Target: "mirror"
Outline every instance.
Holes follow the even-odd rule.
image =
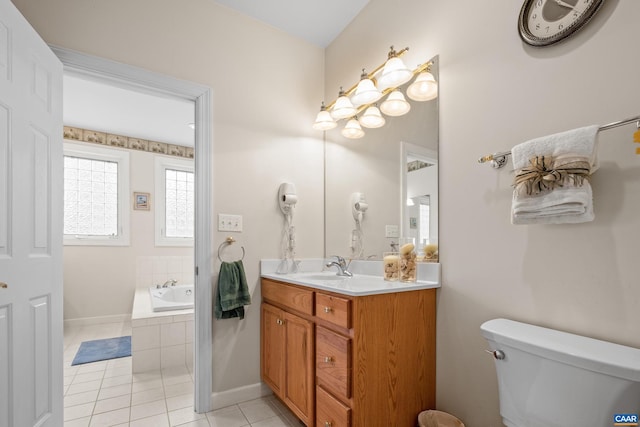
[[[408,99],[412,109],[402,117],[385,117],[387,124],[377,129],[363,128],[366,136],[354,140],[343,137],[340,132],[346,122],[341,120],[338,127],[325,133],[325,256],[340,255],[346,258],[382,260],[382,252],[392,251],[392,245],[398,243],[399,237],[416,237],[416,243],[421,244],[420,238],[435,241],[438,235],[438,175],[437,171],[439,123],[438,109],[439,95],[435,100],[419,102]],[[364,201],[367,207],[359,221],[353,209],[354,200]],[[431,72],[439,82],[438,57],[432,58]],[[408,196],[414,201],[414,207],[406,206]],[[404,92],[410,81],[400,89]]]

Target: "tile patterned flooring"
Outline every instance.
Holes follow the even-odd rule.
[[[64,427],[116,426],[121,427],[167,427],[171,426],[192,427],[299,427],[303,426],[279,400],[272,396],[256,399],[203,414],[193,412],[193,374],[186,366],[139,374],[132,374],[132,361],[129,357],[72,366],[71,363],[82,341],[131,335],[131,324],[127,322],[65,328],[64,347]]]

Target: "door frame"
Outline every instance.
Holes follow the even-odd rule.
[[[194,241],[195,281],[196,296],[194,307],[194,325],[195,329],[194,344],[194,407],[196,412],[203,413],[212,410],[212,362],[213,358],[212,315],[212,276],[211,253],[212,231],[209,220],[213,209],[211,193],[212,183],[212,92],[209,87],[159,74],[133,66],[50,45],[50,47],[64,65],[64,72],[110,84],[122,88],[157,95],[176,97],[195,102],[195,231]]]

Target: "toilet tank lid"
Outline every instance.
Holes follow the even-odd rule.
[[[634,381],[640,382],[640,349],[625,346],[609,342],[542,327],[505,319],[495,319],[484,322],[481,326],[482,335],[487,339],[496,343],[520,349],[548,359],[554,360],[585,369]]]

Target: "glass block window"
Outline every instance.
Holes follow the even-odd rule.
[[[165,236],[170,238],[174,237],[181,238],[193,238],[194,234],[194,173],[189,171],[171,169],[167,168],[165,171],[165,217],[166,227]]]
[[[155,159],[155,198],[156,202],[155,217],[155,246],[193,246],[194,240],[195,216],[195,187],[194,160],[157,155]]]
[[[424,242],[429,240],[430,232],[430,203],[429,196],[421,199],[419,206],[419,213],[420,217],[419,226],[419,236],[420,242]]]
[[[96,147],[90,144],[64,142],[64,221],[63,228],[65,245],[125,246],[129,244],[129,155],[126,151],[103,147]]]
[[[64,156],[64,234],[88,236],[114,236],[118,234],[118,162],[97,160],[78,157]]]

